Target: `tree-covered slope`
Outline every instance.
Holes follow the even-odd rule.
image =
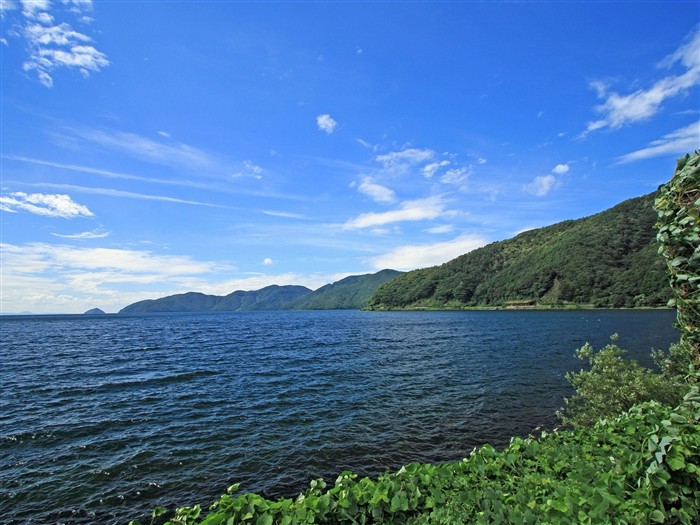
[[[322,310],[327,309],[359,309],[366,306],[370,298],[380,285],[402,274],[402,272],[386,269],[373,274],[350,276],[334,283],[326,285],[300,299],[294,307],[300,309]]]
[[[661,306],[666,304],[671,295],[665,276],[665,268],[657,253],[654,225],[656,217],[653,207],[654,193],[628,200],[608,210],[583,219],[566,221],[542,228],[525,232],[511,239],[493,243],[463,255],[440,266],[408,272],[381,286],[369,301],[368,308],[453,308],[483,306],[501,306],[513,301],[524,301],[548,305],[572,303],[608,307]]]

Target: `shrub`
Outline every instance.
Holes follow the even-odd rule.
[[[624,359],[625,350],[612,343],[596,352],[588,343],[576,351],[576,356],[590,364],[590,369],[567,374],[566,378],[577,392],[573,397],[565,399],[566,410],[557,414],[563,423],[573,426],[590,426],[599,419],[613,417],[641,402],[653,400],[673,406],[677,405],[689,388],[684,382],[683,377],[675,373],[678,366],[674,360],[679,354],[675,351],[669,354],[657,353],[659,361],[666,367],[667,373],[657,373],[640,365],[635,360],[629,361]]]

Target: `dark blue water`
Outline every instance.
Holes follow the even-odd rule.
[[[332,480],[344,469],[371,476],[413,461],[442,462],[464,458],[473,447],[487,442],[503,446],[512,435],[526,435],[539,425],[555,426],[554,413],[570,393],[565,372],[582,368],[572,352],[587,341],[602,347],[614,331],[620,334],[619,344],[644,361],[652,347],[665,348],[676,339],[673,311],[367,312],[330,311],[326,312],[273,312],[128,316],[0,317],[0,521],[14,523],[122,523],[146,516],[154,505],[210,504],[235,481],[244,489],[271,496],[296,495],[316,476]]]

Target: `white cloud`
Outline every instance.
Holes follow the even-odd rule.
[[[552,169],[552,173],[559,175],[563,175],[568,173],[570,170],[570,166],[567,164],[558,164]]]
[[[329,114],[323,114],[316,117],[317,125],[320,130],[326,132],[324,133],[330,134],[334,132],[337,126],[337,121],[332,118]]]
[[[424,175],[428,178],[430,178],[441,168],[449,165],[451,163],[445,159],[441,161],[435,162],[430,163],[423,167],[422,171]]]
[[[409,270],[437,265],[441,264],[487,244],[487,239],[476,235],[462,235],[450,241],[429,244],[400,246],[383,255],[372,258],[370,262],[375,269],[389,268],[399,270]]]
[[[396,197],[394,191],[373,181],[370,177],[364,177],[358,187],[358,191],[368,196],[376,202],[385,203],[392,203],[396,201]]]
[[[344,229],[360,229],[369,227],[380,226],[397,222],[428,220],[437,218],[446,215],[445,205],[440,197],[435,196],[421,199],[406,201],[402,202],[400,208],[395,210],[379,213],[371,212],[362,214],[357,217],[346,222],[343,226]]]
[[[60,238],[77,240],[92,239],[105,238],[109,236],[109,232],[102,231],[101,229],[96,229],[96,230],[84,232],[76,234],[60,234],[52,232],[52,236],[53,235]]]
[[[107,67],[110,63],[106,55],[95,47],[91,37],[74,29],[67,21],[56,22],[57,17],[68,14],[82,22],[91,20],[82,13],[92,11],[92,2],[76,0],[69,2],[65,1],[62,3],[70,8],[59,13],[48,0],[23,0],[19,19],[12,22],[21,29],[10,34],[23,38],[27,45],[28,56],[23,65],[23,71],[34,72],[41,83],[50,89],[53,85],[53,72],[58,69],[74,69],[86,77]],[[1,11],[4,17],[17,8],[16,3],[3,1]]]
[[[0,196],[0,210],[15,213],[19,211],[24,211],[38,215],[50,217],[71,218],[83,216],[92,218],[93,214],[88,208],[73,201],[70,196],[63,194],[45,194],[39,193],[29,194],[22,192],[15,192],[4,196]]]
[[[63,312],[68,313],[78,313],[97,306],[107,311],[115,311],[132,302],[196,289],[209,282],[206,278],[221,272],[229,272],[235,268],[223,263],[197,261],[185,256],[161,255],[146,251],[106,248],[77,248],[72,246],[41,243],[30,243],[22,245],[1,244],[0,249],[2,255],[1,276],[3,284],[0,311],[5,312],[31,311],[37,313]],[[123,292],[125,282],[131,291]]]
[[[686,127],[677,130],[664,136],[660,139],[653,141],[646,147],[619,157],[618,163],[626,163],[635,161],[664,155],[681,154],[688,153],[700,148],[700,121],[693,123]]]
[[[526,192],[536,196],[545,196],[553,189],[557,181],[553,175],[547,175],[543,176],[536,176],[531,183],[526,184],[523,188]]]
[[[262,264],[268,266],[273,265],[273,260],[270,258],[264,258]]]
[[[667,76],[657,81],[654,85],[647,89],[641,89],[627,95],[622,95],[615,92],[608,92],[608,88],[600,81],[592,82],[591,86],[604,101],[596,107],[596,111],[602,114],[602,118],[589,123],[585,132],[584,136],[594,131],[607,127],[615,129],[627,124],[649,119],[660,111],[662,104],[668,99],[686,93],[691,87],[696,86],[700,83],[700,28],[696,28],[687,38],[685,43],[676,51],[664,59],[661,65],[667,68],[679,63],[686,69],[681,74]]]

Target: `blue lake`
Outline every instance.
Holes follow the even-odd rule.
[[[658,311],[535,311],[419,312],[303,311],[125,316],[5,316],[0,319],[0,517],[8,523],[125,523],[130,519],[144,519],[154,505],[210,504],[233,482],[241,482],[241,489],[271,496],[296,495],[318,476],[331,481],[344,469],[368,476],[395,470],[412,461],[445,462],[465,458],[473,448],[487,442],[501,447],[514,435],[527,435],[537,426],[555,427],[555,412],[571,392],[564,374],[582,368],[573,351],[588,341],[598,349],[616,332],[630,355],[648,365],[650,348],[664,349],[679,336],[672,326],[676,311]]]

